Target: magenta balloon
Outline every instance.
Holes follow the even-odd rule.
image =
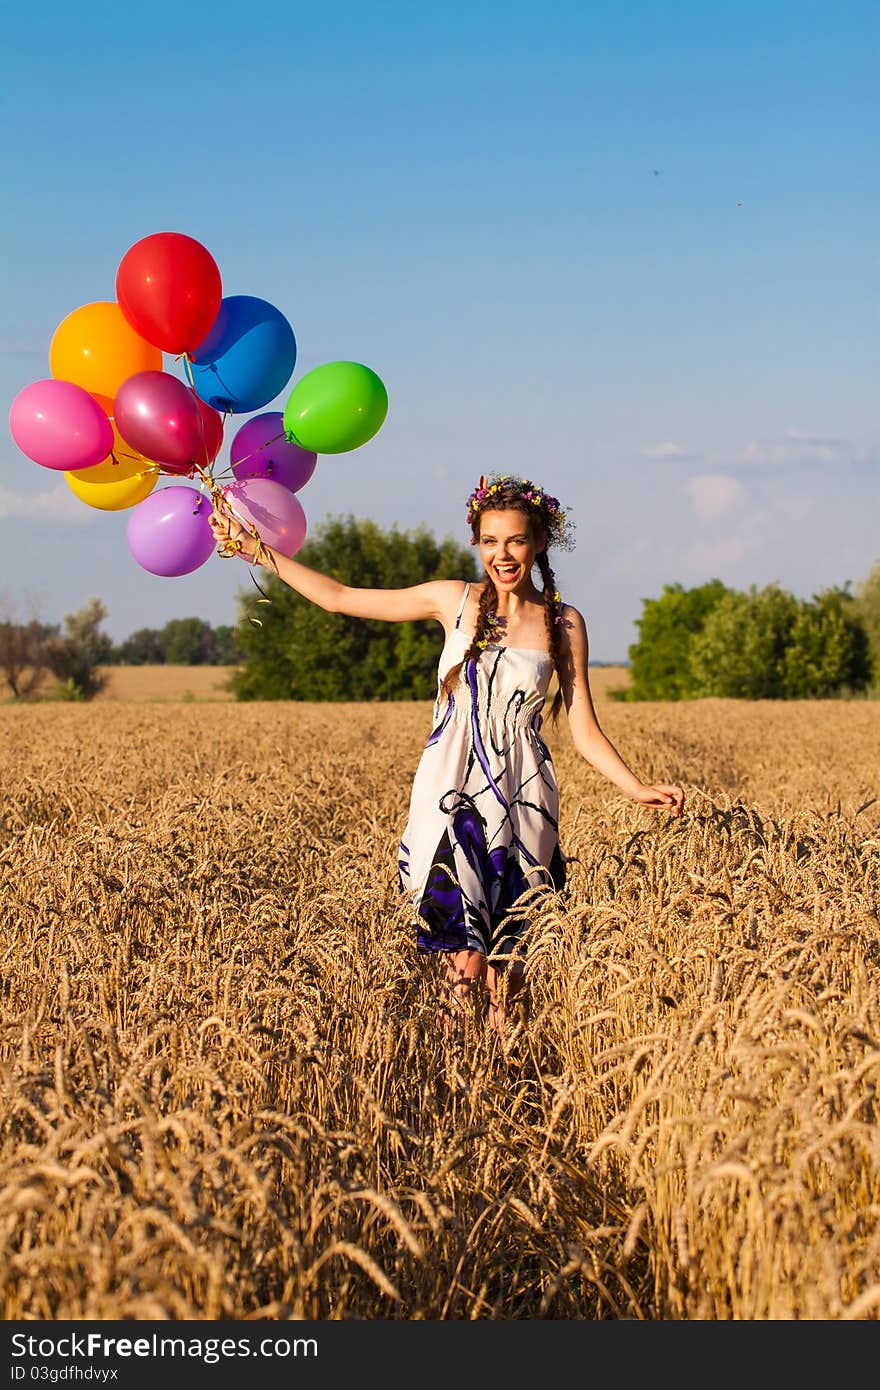
[[[212,507],[209,499],[195,488],[181,484],[157,489],[133,508],[127,525],[127,539],[130,551],[137,562],[150,573],[165,577],[176,577],[190,573],[204,564],[215,550],[216,544],[210,526]]]
[[[121,384],[114,401],[114,418],[119,433],[139,453],[175,472],[191,473],[197,460],[204,464],[206,456],[203,420],[196,396],[180,379],[162,371],[148,370],[133,375]]]
[[[295,493],[309,481],[316,466],[317,454],[286,440],[282,412],[267,412],[253,418],[241,426],[233,438],[230,449],[230,459],[232,471],[237,480],[258,477],[267,477]]]
[[[53,470],[76,471],[96,465],[109,456],[114,444],[113,429],[107,416],[93,396],[76,384],[60,379],[50,378],[34,382],[18,393],[11,406],[9,419],[11,432],[18,447],[31,459],[42,466]]]
[[[252,524],[264,544],[291,558],[304,542],[307,528],[306,516],[298,499],[287,487],[268,478],[257,477],[234,482],[223,489],[223,495],[227,500],[233,513],[239,520]]]

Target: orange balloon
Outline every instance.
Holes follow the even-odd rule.
[[[114,416],[115,403],[113,397],[107,396],[92,392],[93,397],[112,421]]]
[[[49,354],[50,370],[53,377],[73,382],[94,395],[112,399],[124,381],[134,374],[148,370],[162,370],[162,351],[151,345],[132,328],[115,301],[97,301],[73,310],[57,327],[51,341]]]
[[[74,495],[89,505],[101,510],[115,511],[134,506],[148,496],[157,483],[160,473],[159,466],[134,450],[120,435],[114,423],[114,448],[106,459],[94,466],[81,470],[65,472],[65,478]]]

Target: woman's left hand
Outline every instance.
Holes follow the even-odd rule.
[[[683,789],[678,784],[643,784],[639,792],[633,798],[641,804],[661,808],[665,806],[675,818],[682,816],[685,797]]]
[[[254,540],[237,519],[215,507],[212,511],[209,522],[214,537],[221,549],[228,543],[232,542],[229,553],[238,553],[242,559],[254,560],[256,547]]]

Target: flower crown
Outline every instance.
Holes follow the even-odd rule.
[[[517,476],[493,474],[489,477],[481,476],[479,483],[467,499],[467,522],[471,526],[482,511],[498,504],[500,493],[508,493],[505,503],[522,500],[537,512],[548,534],[548,543],[563,549],[573,549],[573,523],[557,498],[546,492],[537,484]]]

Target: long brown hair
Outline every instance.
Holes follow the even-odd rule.
[[[536,543],[545,543],[535,560],[542,578],[545,625],[548,637],[548,644],[559,684],[550,711],[550,720],[556,725],[563,702],[562,689],[563,658],[562,654],[561,611],[562,605],[558,597],[555,578],[547,553],[548,529],[541,515],[541,507],[526,500],[516,487],[510,486],[499,491],[483,510],[517,510],[525,516],[532,536]],[[440,687],[439,697],[454,698],[454,690],[459,683],[462,671],[485,647],[495,628],[498,596],[492,576],[486,571],[486,579],[480,595],[474,635],[462,660],[448,671]],[[480,544],[480,513],[471,521],[472,545]]]

